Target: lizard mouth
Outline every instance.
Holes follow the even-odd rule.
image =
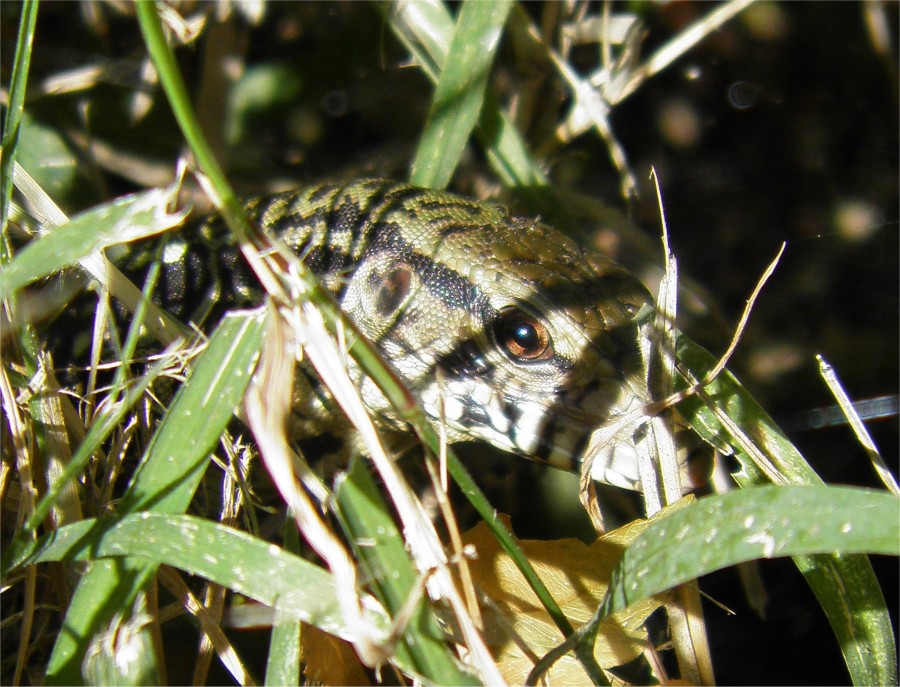
[[[420,394],[424,409],[434,420],[445,425],[451,440],[481,439],[505,451],[570,471],[579,471],[588,450],[592,450],[591,466],[594,479],[626,489],[640,490],[637,455],[628,432],[599,448],[589,448],[592,433],[603,423],[602,419],[587,412],[569,413],[559,410],[566,405],[549,392],[537,399],[528,395],[513,397],[498,392],[490,386],[469,378],[455,378],[431,385]],[[642,405],[642,401],[634,395],[627,399],[618,398],[612,416],[618,416],[626,405],[629,411]]]

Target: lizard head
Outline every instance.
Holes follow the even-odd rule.
[[[643,406],[648,400],[634,316],[651,298],[639,281],[606,258],[578,247],[573,241],[540,222],[512,219],[503,208],[433,192],[431,212],[443,223],[436,231],[419,206],[413,222],[401,206],[385,213],[344,292],[342,305],[420,399],[427,414],[445,426],[450,441],[484,440],[504,450],[568,469],[577,469],[592,432],[606,420]],[[638,475],[628,452],[604,457],[602,480],[633,488]],[[367,404],[388,419],[395,419],[389,406],[370,380],[359,381]]]

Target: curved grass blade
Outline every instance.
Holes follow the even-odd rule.
[[[834,552],[900,555],[900,499],[888,493],[847,487],[811,486],[775,486],[769,485],[707,497],[652,524],[626,551],[612,576],[607,596],[593,617],[568,641],[556,649],[541,662],[551,661],[577,643],[590,642],[601,620],[645,597],[662,592],[690,579],[739,563],[757,559],[817,554]],[[897,677],[881,671],[871,674],[869,684],[891,684]],[[872,652],[886,651],[877,637],[866,637],[873,642],[866,647]],[[840,571],[846,582],[854,583]]]
[[[142,509],[170,512],[184,512],[192,498],[213,449],[243,395],[259,350],[262,326],[260,318],[252,313],[225,317],[198,360],[188,381],[181,387],[157,432],[117,511],[123,515]],[[48,684],[77,684],[81,682],[81,662],[91,638],[116,612],[131,606],[136,595],[152,576],[157,568],[143,559],[126,558],[122,560],[97,562],[79,583],[65,616],[66,631],[59,635],[50,660],[47,675]]]
[[[187,214],[186,210],[170,213],[166,209],[175,197],[177,191],[172,187],[165,189],[156,189],[124,196],[77,215],[68,222],[27,245],[3,270],[0,285],[0,298],[6,298],[29,283],[52,274],[87,257],[96,251],[111,245],[154,235],[181,223]]]
[[[461,8],[453,33],[444,67],[440,75],[431,105],[428,120],[419,145],[410,180],[415,185],[440,189],[446,187],[456,167],[481,112],[491,66],[498,47],[503,26],[511,6],[508,0],[486,3],[474,0],[468,0]]]
[[[10,568],[52,561],[68,562],[130,559],[154,567],[166,564],[204,578],[261,602],[292,614],[299,619],[337,636],[349,637],[353,634],[344,628],[333,580],[329,572],[268,542],[215,522],[190,515],[142,512],[118,518],[84,520],[62,528],[34,542],[22,542],[6,554]],[[374,621],[386,629],[390,621],[373,599],[368,599]]]
[[[635,600],[658,593],[687,580],[742,562],[758,559],[831,552],[900,555],[900,499],[888,493],[849,487],[823,486],[796,486],[778,487],[770,485],[706,497],[651,525],[626,551],[613,577],[608,598],[604,603],[605,613],[622,610]]]
[[[838,640],[854,684],[894,684],[897,680],[897,660],[895,639],[890,619],[878,581],[867,557],[859,555],[818,554],[794,556],[794,560],[818,599]],[[697,433],[711,444],[734,454],[742,467],[733,477],[745,489],[772,481],[782,484],[821,485],[822,481],[772,419],[726,369],[698,395],[687,398],[678,405],[679,411]],[[709,353],[685,337],[680,337],[677,353],[679,365],[691,370],[695,379],[702,379],[717,363]],[[676,380],[676,388],[683,389],[690,385],[682,377]]]

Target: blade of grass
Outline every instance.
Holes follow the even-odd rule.
[[[89,519],[65,527],[34,542],[24,542],[14,545],[4,555],[6,566],[12,569],[49,561],[116,561],[131,560],[152,568],[165,564],[204,578],[268,605],[280,608],[301,620],[340,637],[350,637],[351,631],[342,625],[333,579],[327,571],[270,543],[221,524],[198,517],[180,514],[143,512],[110,519]],[[369,599],[373,617],[387,631],[390,621],[374,600]]]
[[[877,553],[897,556],[900,552],[900,500],[888,493],[847,487],[811,486],[779,487],[770,485],[706,497],[652,524],[625,552],[612,577],[607,595],[595,614],[572,638],[548,654],[541,664],[552,662],[580,641],[591,643],[601,620],[645,597],[662,592],[685,581],[738,563],[764,558],[818,554],[836,551]],[[888,684],[896,678],[881,674],[889,680],[868,684]],[[869,646],[870,651],[883,647]]]
[[[168,512],[183,512],[187,507],[208,462],[207,458],[224,430],[246,387],[258,352],[262,325],[258,317],[244,314],[226,317],[211,338],[207,348],[199,358],[189,379],[180,389],[169,411],[157,431],[118,508],[118,513],[125,514],[144,509]],[[130,608],[136,594],[153,575],[156,567],[139,558],[97,563],[80,581],[66,614],[65,623],[69,631],[60,634],[51,657],[47,674],[48,684],[77,684],[81,682],[80,665],[90,639],[117,611]]]
[[[511,6],[508,0],[486,3],[475,0],[469,0],[462,5],[455,26],[444,68],[441,72],[432,101],[428,118],[412,167],[410,182],[418,186],[442,189],[449,183],[481,111],[490,71],[500,40],[502,29]]]
[[[141,291],[101,254],[91,254],[79,261],[80,266],[97,282],[103,286],[133,313],[141,300]],[[14,167],[14,182],[21,193],[28,199],[31,211],[36,213],[38,222],[46,229],[57,228],[68,223],[69,219],[32,176],[17,163]],[[142,323],[162,343],[169,344],[191,331],[153,303],[146,303],[147,315]],[[105,220],[89,226],[85,229],[87,241],[103,242],[93,236],[111,233]]]
[[[528,190],[548,185],[546,177],[514,125],[502,110],[492,93],[486,92],[476,132],[494,171],[506,186],[522,189],[528,198],[539,206],[547,199],[540,192],[529,195]],[[386,3],[381,6],[387,15],[392,29],[400,42],[408,49],[431,80],[437,84],[441,72],[447,64],[454,28],[454,22],[445,5],[437,0],[425,0],[417,3]]]
[[[300,684],[301,644],[301,620],[288,610],[276,605],[266,666],[265,685],[273,687],[280,685],[288,685],[295,686]],[[285,522],[284,535],[284,551],[299,557],[300,551],[299,535],[294,522],[289,519]]]
[[[0,153],[0,214],[0,231],[5,235],[12,190],[12,173],[15,160],[16,148],[24,105],[38,6],[37,0],[24,0],[21,6],[21,14],[12,74],[9,89],[9,95]]]
[[[889,684],[896,681],[897,669],[896,647],[890,619],[878,581],[867,556],[820,554],[795,556],[794,560],[821,604],[841,647],[854,684]],[[697,433],[712,445],[730,448],[742,467],[733,477],[745,489],[773,480],[780,484],[821,485],[822,481],[772,419],[726,369],[698,395],[689,397],[678,405],[679,411]],[[714,368],[716,362],[710,354],[683,336],[679,342],[677,354],[680,367],[692,370],[693,380],[682,378],[675,383],[678,390],[687,388]]]
[[[604,604],[604,613],[612,613],[623,609],[635,600],[658,593],[684,581],[745,561],[837,551],[844,553],[872,553],[900,556],[900,500],[889,493],[848,487],[812,486],[779,487],[768,485],[706,497],[650,526],[626,551],[613,577],[608,598]]]
[[[223,318],[186,382],[180,389],[158,429],[119,506],[120,512],[134,512],[147,509],[169,512],[183,512],[192,498],[201,473],[205,469],[208,455],[213,449],[240,402],[255,366],[262,337],[263,323],[258,313],[232,313]]]
[[[222,215],[230,230],[243,242],[250,240],[254,233],[240,202],[231,188],[206,139],[203,134],[191,104],[189,96],[172,51],[165,38],[156,5],[153,0],[139,0],[136,5],[137,16],[144,39],[176,119],[187,141],[199,167],[206,176],[208,183],[205,189]]]
[[[157,234],[182,222],[187,214],[185,209],[171,214],[166,210],[175,193],[174,187],[141,192],[122,197],[75,216],[67,223],[31,242],[3,270],[0,285],[0,298],[6,298],[29,283],[52,274],[89,256],[97,251],[114,244],[130,241]]]
[[[407,554],[403,537],[397,529],[387,506],[377,489],[371,475],[361,461],[355,461],[346,477],[336,489],[335,495],[342,524],[351,542],[366,542],[366,546],[356,545],[357,557],[365,566],[376,594],[393,618],[398,618],[416,586],[418,575]],[[447,648],[443,632],[423,599],[417,605],[402,633],[396,654],[417,668],[416,673],[431,682],[439,684],[474,684],[473,677],[460,668]]]

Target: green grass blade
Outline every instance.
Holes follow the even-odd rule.
[[[760,469],[750,456],[761,451],[774,467],[782,483],[815,485],[823,482],[773,420],[743,387],[737,379],[726,369],[704,389],[704,394],[714,400],[716,409],[706,403],[701,395],[694,395],[678,404],[679,411],[697,433],[712,445],[726,450],[734,449],[743,471],[736,476],[758,474]],[[714,367],[716,361],[709,353],[682,335],[677,342],[677,357],[679,365],[690,370],[696,379],[702,379],[706,373]],[[740,428],[744,437],[736,436],[723,424],[720,413],[726,415]],[[690,385],[680,376],[676,381],[676,390],[683,390]]]
[[[454,30],[444,68],[441,72],[431,105],[428,119],[412,168],[411,183],[420,186],[440,189],[446,187],[456,167],[480,114],[490,71],[500,40],[502,29],[511,6],[508,0],[497,2],[483,2],[468,0],[461,8]]]
[[[85,520],[63,528],[34,542],[27,542],[10,553],[10,563],[15,567],[51,561],[77,562],[124,558],[142,562],[146,566],[169,565],[199,576],[263,603],[294,614],[297,618],[334,635],[350,638],[354,634],[344,627],[333,579],[329,572],[270,543],[224,525],[194,516],[143,512],[119,518]],[[372,618],[382,629],[388,629],[389,621],[385,614],[373,611]]]
[[[454,29],[454,23],[444,4],[436,0],[425,0],[415,3],[396,3],[382,5],[387,13],[391,27],[400,42],[409,50],[428,77],[436,83],[447,62]],[[525,189],[547,185],[547,179],[516,128],[501,109],[495,97],[489,91],[485,96],[476,133],[495,172],[506,186]],[[536,193],[535,200],[540,207],[541,195]]]
[[[808,556],[794,556],[795,563],[809,584],[827,617],[839,644],[847,667],[854,685],[897,685],[896,640],[882,592],[868,557],[863,555],[819,554]]]
[[[119,506],[121,513],[148,509],[167,512],[183,512],[192,498],[208,457],[241,401],[256,363],[261,344],[263,323],[258,314],[228,314],[221,322],[189,378],[180,389],[159,427],[147,452]]]
[[[156,567],[141,559],[129,558],[112,560],[96,560],[92,563],[89,572],[81,578],[71,600],[64,619],[66,630],[58,635],[48,664],[45,678],[48,685],[76,685],[85,684],[82,669],[83,660],[89,649],[92,639],[107,626],[116,615],[121,615],[131,608],[140,591],[147,585],[155,573]],[[83,521],[67,527],[75,527],[92,521]],[[55,533],[47,536],[59,536]],[[63,528],[56,532],[68,530]]]
[[[9,88],[8,101],[2,139],[2,151],[0,151],[0,231],[6,232],[9,207],[12,190],[12,173],[15,160],[17,143],[24,104],[38,8],[38,0],[26,0],[22,3],[20,21],[12,74]]]
[[[119,506],[120,516],[142,509],[181,513],[187,508],[208,462],[208,457],[242,397],[259,350],[262,324],[258,316],[245,314],[225,317],[197,362],[189,379],[180,389]],[[156,566],[145,561],[130,560],[98,562],[81,580],[66,613],[66,632],[59,635],[48,666],[48,682],[56,684],[81,683],[81,662],[91,638],[118,611],[130,608],[137,593],[154,574]]]
[[[276,606],[267,658],[265,685],[273,687],[280,685],[300,685],[301,647],[301,622],[291,611]],[[296,556],[300,553],[299,535],[294,520],[288,519],[285,524],[284,550]]]
[[[231,187],[215,157],[211,147],[203,134],[173,53],[165,38],[155,2],[151,0],[139,0],[136,5],[137,16],[143,36],[176,119],[201,171],[207,176],[214,204],[220,209],[224,220],[236,237],[244,242],[254,234],[241,204]]]
[[[12,569],[49,561],[93,561],[92,571],[99,566],[109,578],[122,582],[124,590],[134,590],[158,564],[167,564],[226,587],[336,636],[351,639],[355,632],[344,626],[333,578],[329,572],[274,545],[223,525],[193,516],[144,512],[106,520],[85,520],[63,528],[36,541],[19,541],[4,554],[4,567]],[[370,618],[381,630],[388,631],[391,622],[385,613],[373,609]],[[415,666],[399,654],[392,660],[408,674],[416,674]],[[125,604],[123,591],[115,588],[96,599],[114,598]],[[452,684],[470,683],[465,673],[457,671]],[[50,683],[65,684],[60,674],[50,674]],[[377,609],[377,603],[366,602],[366,608]],[[76,670],[80,664],[73,661]]]
[[[795,556],[794,560],[818,599],[838,640],[854,684],[891,684],[897,681],[896,645],[889,614],[877,579],[867,556],[820,554]],[[761,455],[772,467],[779,482],[798,485],[821,485],[822,481],[772,419],[726,370],[704,390],[704,396],[739,427],[743,436],[736,436],[724,425],[712,406],[699,396],[693,396],[679,404],[679,410],[698,434],[715,446],[732,449],[742,468],[733,476],[744,489],[766,483],[767,479],[754,456]],[[683,336],[678,345],[677,359],[700,380],[716,362],[710,354]],[[677,385],[684,389],[686,382],[681,380]]]
[[[708,497],[650,526],[626,551],[613,576],[607,597],[591,623],[628,606],[633,602],[699,576],[743,561],[791,555],[806,561],[811,553],[827,553],[834,565],[822,585],[810,580],[816,590],[842,584],[857,588],[849,593],[856,603],[867,597],[875,604],[847,610],[854,647],[848,651],[846,634],[837,632],[844,654],[872,654],[860,666],[849,665],[855,684],[895,684],[897,671],[892,660],[893,640],[889,630],[886,637],[877,617],[884,603],[877,585],[872,586],[866,576],[857,580],[843,564],[850,560],[869,561],[861,556],[838,556],[829,552],[866,552],[897,556],[900,552],[900,500],[888,493],[844,487],[812,486],[765,486]],[[822,565],[816,565],[814,576],[827,575]]]
[[[388,509],[363,461],[355,461],[346,477],[342,480],[335,493],[343,525],[351,542],[366,541],[367,546],[357,546],[357,555],[368,573],[372,587],[393,618],[397,617],[413,590],[418,575],[406,549],[403,537],[396,527]],[[446,646],[446,637],[426,604],[420,601],[397,647],[397,657],[416,667],[415,674],[434,684],[474,684],[472,676],[461,670]]]
[[[888,493],[847,487],[814,486],[765,486],[709,496],[654,523],[627,549],[614,576],[606,606],[609,613],[621,610],[631,603],[707,573],[750,560],[831,552],[900,555],[900,499]]]
[[[715,570],[749,560],[786,556],[803,557],[816,552],[826,552],[835,560],[868,560],[861,556],[839,557],[832,551],[881,553],[894,556],[900,554],[900,499],[889,493],[845,487],[811,486],[776,487],[771,485],[707,497],[654,523],[628,548],[613,574],[606,598],[592,618],[568,640],[542,659],[542,664],[558,659],[566,650],[592,641],[602,619],[640,599]],[[880,644],[881,637],[855,636],[859,643],[871,638],[877,641],[865,646],[868,651],[881,653],[883,657],[869,661],[867,674],[853,673],[854,682],[865,676],[876,678],[865,684],[896,684],[896,670],[879,670],[896,665],[888,660],[893,651]],[[845,570],[836,568],[831,584],[857,583]],[[878,614],[884,599],[874,604],[874,613]],[[868,608],[857,608],[854,615],[865,615]],[[856,621],[853,625],[858,628],[866,626]]]
[[[52,274],[89,256],[96,251],[114,244],[135,240],[157,234],[182,222],[187,211],[169,213],[166,209],[175,195],[175,188],[151,190],[124,196],[75,216],[68,222],[30,243],[3,269],[0,284],[0,297],[5,299],[27,284]]]
[[[265,684],[274,687],[281,685],[300,685],[300,678],[301,654],[300,650],[301,632],[301,622],[292,611],[277,606],[275,610],[267,659],[265,679]]]

